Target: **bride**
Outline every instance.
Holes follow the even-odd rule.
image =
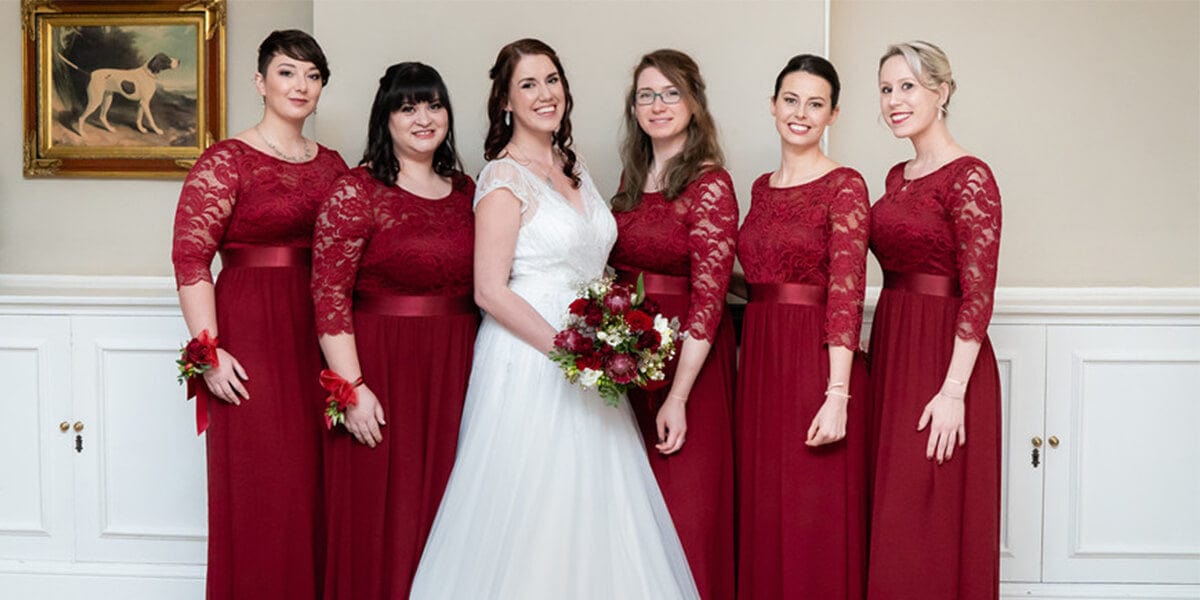
[[[549,357],[557,325],[582,285],[601,275],[617,233],[613,216],[570,146],[572,97],[560,62],[553,49],[538,40],[522,39],[502,48],[489,74],[493,82],[488,104],[490,126],[485,145],[486,164],[478,179],[476,193],[475,299],[487,313],[479,330],[463,416],[456,463],[414,580],[412,599],[699,598],[683,551],[652,473],[627,402],[614,410],[595,392],[569,384]]]

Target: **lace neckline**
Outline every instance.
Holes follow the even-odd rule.
[[[306,165],[311,164],[317,160],[325,150],[321,144],[314,142],[316,149],[312,158],[305,161],[297,162],[289,161],[281,158],[273,154],[262,150],[236,137],[232,137],[225,140],[234,142],[250,150],[255,153],[268,158],[276,162],[291,165]]]
[[[816,184],[823,182],[839,171],[846,170],[850,167],[842,166],[837,166],[813,179],[803,182],[786,186],[773,186],[770,182],[770,178],[776,171],[764,173],[763,178],[767,189],[772,190],[784,191],[793,190]]]
[[[506,161],[516,166],[531,176],[530,179],[537,181],[538,184],[559,198],[565,204],[567,208],[580,217],[586,219],[589,217],[592,211],[588,199],[584,193],[584,181],[581,176],[580,187],[578,190],[582,206],[582,210],[578,209],[572,201],[529,168],[510,156],[507,155],[496,159]]]
[[[900,178],[905,186],[912,183],[929,177],[937,173],[958,162],[969,158],[974,159],[974,155],[966,154],[950,160],[933,170],[920,176],[912,178],[908,178],[904,172],[907,165],[910,161],[905,161],[900,164]]]

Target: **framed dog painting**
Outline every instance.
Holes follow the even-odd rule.
[[[69,0],[22,0],[24,77],[24,173],[26,177],[82,176],[87,177],[181,177],[210,144],[225,136],[225,0],[144,0],[122,1]]]

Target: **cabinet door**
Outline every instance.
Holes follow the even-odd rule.
[[[1035,438],[1040,439],[1044,429],[1045,327],[1025,325],[993,325],[988,329],[997,359],[1001,382],[1002,428],[1001,529],[1000,535],[1001,580],[1015,582],[1038,582],[1041,576],[1041,519],[1045,446],[1035,448]],[[1037,461],[1032,453],[1037,449]]]
[[[1050,582],[1200,583],[1200,327],[1055,326],[1048,329],[1046,437],[1047,441],[1043,580]]]
[[[76,500],[77,545],[76,561],[135,563],[143,565],[182,564],[202,565],[205,561],[206,527],[206,485],[204,441],[194,433],[194,404],[184,401],[185,391],[176,381],[175,360],[187,332],[180,317],[76,317],[72,319],[75,413],[84,424],[82,453],[77,455]]]
[[[0,316],[0,379],[4,390],[0,397],[0,456],[4,457],[0,462],[0,559],[27,560],[69,560],[72,546],[72,433],[60,431],[60,422],[71,422],[69,384],[69,320],[65,317],[41,316]]]

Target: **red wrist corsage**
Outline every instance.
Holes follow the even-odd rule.
[[[209,336],[208,329],[203,329],[198,336],[190,340],[180,351],[180,357],[177,361],[179,373],[176,381],[182,384],[193,378],[203,374],[212,368],[219,366],[217,351],[218,343],[218,338]]]
[[[329,369],[323,369],[320,374],[320,385],[331,394],[326,400],[326,407],[323,415],[327,429],[343,424],[345,420],[345,408],[358,404],[355,389],[364,384],[361,376],[354,382],[348,381],[335,372]]]

